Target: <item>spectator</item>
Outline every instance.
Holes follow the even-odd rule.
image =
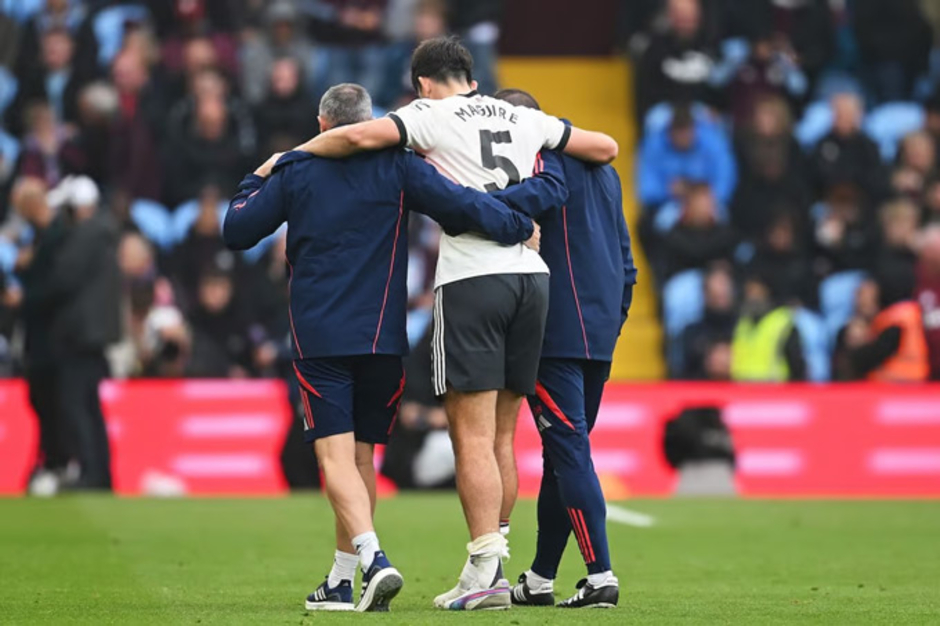
[[[859,380],[863,378],[854,359],[856,351],[869,341],[870,331],[872,322],[879,311],[879,302],[880,294],[877,282],[867,278],[856,291],[854,311],[850,319],[837,335],[832,362],[833,380],[842,382]]]
[[[809,183],[808,165],[802,151],[793,136],[790,113],[785,101],[781,97],[771,96],[757,100],[750,123],[736,133],[735,147],[740,175],[740,180],[731,205],[731,221],[742,234],[754,240],[765,233],[773,216],[768,207],[789,207],[800,220],[805,220],[805,214],[812,202],[812,190]],[[797,222],[796,227],[802,229],[804,225]]]
[[[702,10],[699,0],[668,0],[665,24],[651,35],[648,46],[642,52],[636,67],[636,97],[638,113],[641,120],[647,111],[659,102],[682,100],[690,102],[697,101],[712,103],[715,98],[710,82],[717,55],[716,42],[709,36],[702,23]]]
[[[460,36],[463,43],[472,54],[474,61],[474,79],[478,80],[480,92],[487,95],[494,95],[498,88],[496,77],[497,45],[500,33],[499,25],[502,17],[503,0],[449,0],[448,5],[448,26],[450,31]],[[438,35],[425,32],[424,37],[430,38]],[[426,18],[432,16],[425,13]]]
[[[940,177],[930,182],[927,186],[923,201],[922,222],[925,224],[940,223]]]
[[[726,92],[730,106],[731,116],[737,126],[751,121],[757,103],[763,99],[775,96],[788,99],[795,109],[807,93],[808,81],[798,64],[792,49],[773,37],[772,33],[766,31],[756,35],[751,43],[750,55],[746,62],[738,69]]]
[[[172,288],[168,280],[158,277],[153,247],[138,233],[126,233],[120,242],[118,257],[123,283],[125,330],[122,342],[112,354],[118,376],[179,377],[183,375],[190,348],[189,332],[182,314],[175,305]]]
[[[200,278],[199,272],[193,272],[194,268],[217,267],[229,272],[235,271],[241,267],[235,254],[227,249],[222,239],[219,215],[223,201],[221,190],[213,184],[208,184],[200,190],[198,199],[199,205],[199,214],[192,228],[182,243],[174,250],[170,265],[172,269],[171,274],[176,287],[175,292],[184,311],[189,312],[197,307]]]
[[[854,15],[855,31],[869,88],[880,102],[908,100],[912,98],[915,80],[927,70],[932,38],[931,28],[918,5],[918,0],[855,0]]]
[[[195,197],[205,183],[211,181],[226,189],[234,189],[240,179],[241,174],[255,157],[254,129],[251,120],[246,117],[237,102],[232,106],[222,93],[206,92],[198,94],[189,102],[181,103],[174,115],[174,128],[166,156],[170,183],[166,196],[171,203],[175,204]],[[205,73],[200,81],[209,84],[212,73]]]
[[[277,0],[266,7],[264,17],[264,31],[255,34],[243,44],[241,51],[241,74],[242,94],[247,104],[257,106],[272,92],[272,68],[279,59],[290,58],[298,65],[298,86],[307,83],[311,74],[309,65],[314,55],[314,49],[303,33],[304,25],[302,16],[293,2],[286,0]]]
[[[890,382],[922,382],[928,380],[930,373],[928,349],[925,337],[921,308],[913,299],[915,285],[913,279],[898,283],[896,278],[889,280],[883,278],[879,280],[880,311],[872,321],[868,341],[850,352],[850,358],[857,373],[870,380]]]
[[[11,129],[15,132],[21,132],[26,124],[24,118],[26,110],[32,102],[45,101],[50,105],[56,121],[73,123],[77,121],[78,94],[84,82],[84,78],[73,67],[74,42],[67,30],[57,29],[42,34],[41,63],[26,74],[19,76],[19,90],[8,114]]]
[[[931,380],[940,381],[940,225],[933,225],[926,229],[921,240],[919,261],[916,270],[916,300],[920,304],[929,355],[930,364]]]
[[[691,184],[685,193],[681,218],[676,225],[664,235],[663,242],[664,253],[669,264],[668,275],[670,276],[687,269],[703,269],[710,264],[717,261],[731,261],[736,243],[736,237],[729,226],[719,223],[713,194],[707,184]]]
[[[288,56],[277,60],[271,65],[270,84],[267,96],[255,112],[260,148],[257,161],[261,163],[274,153],[289,150],[317,134],[316,108],[302,84],[301,64],[295,59]]]
[[[940,85],[938,85],[934,93],[925,104],[925,125],[924,129],[928,132],[934,141],[935,151],[940,150]],[[940,46],[940,40],[938,40],[938,46]]]
[[[794,306],[800,305],[815,309],[817,297],[816,283],[813,276],[810,255],[803,242],[794,212],[788,209],[778,211],[770,222],[765,234],[758,242],[754,256],[747,265],[748,274],[765,276],[772,292],[778,294],[781,300]]]
[[[109,157],[112,149],[113,125],[118,113],[119,101],[117,92],[110,84],[103,82],[96,82],[85,86],[79,96],[78,123],[74,142],[83,158],[79,172],[88,176],[100,187],[109,187],[112,173],[108,169]]]
[[[799,333],[794,323],[794,316],[790,309],[777,303],[766,280],[757,276],[750,276],[744,283],[744,297],[739,320],[735,328],[732,344],[731,365],[731,376],[737,382],[776,382],[801,381],[806,379],[806,367]]]
[[[43,58],[46,44],[44,40],[46,35],[55,31],[66,33],[71,40],[74,51],[72,65],[78,75],[88,77],[93,74],[97,66],[98,45],[86,7],[87,3],[80,0],[45,0],[43,8],[23,24],[17,46],[15,73],[20,79],[32,77],[43,72]]]
[[[41,179],[48,186],[55,186],[68,174],[81,171],[85,158],[79,147],[72,139],[73,133],[67,128],[57,122],[51,107],[43,102],[36,102],[30,106],[26,112],[25,119],[28,131],[24,139],[20,161],[19,175]]]
[[[859,97],[849,93],[842,93],[834,96],[831,101],[833,113],[833,128],[817,145],[813,151],[812,162],[818,191],[829,187],[835,182],[851,182],[863,189],[871,202],[879,203],[887,194],[887,184],[885,172],[877,145],[861,130],[863,107]]]
[[[702,319],[686,328],[682,336],[683,358],[683,370],[678,376],[683,379],[702,380],[729,379],[730,370],[724,367],[717,367],[723,360],[722,345],[726,350],[730,345],[737,319],[733,278],[728,266],[720,264],[711,268],[705,277],[704,288],[705,309]]]
[[[712,190],[719,204],[727,206],[735,187],[737,177],[734,160],[728,141],[717,128],[694,119],[689,106],[682,104],[674,106],[671,122],[668,127],[645,138],[641,148],[638,173],[638,194],[645,210],[655,210],[668,201],[681,201],[689,185],[693,183],[707,183]]]
[[[828,0],[749,0],[728,5],[729,24],[728,29],[731,36],[743,36],[751,38],[769,28],[776,43],[777,49],[798,60],[801,68],[812,84],[831,58],[834,45],[833,19]]]
[[[126,49],[115,58],[112,69],[113,82],[117,91],[119,104],[110,145],[109,171],[117,193],[127,199],[144,198],[159,200],[162,196],[163,171],[157,139],[159,131],[162,127],[162,104],[151,81],[149,68],[143,55]]]
[[[816,271],[820,277],[847,270],[870,270],[877,255],[878,234],[877,227],[869,217],[861,203],[861,192],[852,184],[835,184],[827,191],[824,202],[816,207],[815,213]]]
[[[446,35],[446,7],[443,0],[392,0],[390,11],[399,10],[407,15],[408,26],[402,27],[403,18],[396,19],[391,13],[389,17],[389,31],[393,41],[388,50],[388,69],[381,93],[375,101],[394,108],[405,105],[413,99],[415,95],[410,72],[410,60],[412,51],[423,41]],[[495,68],[488,68],[474,57],[474,77],[481,83],[480,92],[487,93],[482,85],[489,83],[495,84]],[[406,14],[413,8],[411,15]]]
[[[208,18],[206,9],[211,0],[175,0],[174,7],[176,20],[172,21],[176,28],[163,39],[161,55],[163,65],[172,83],[177,96],[185,91],[187,82],[191,81],[196,74],[206,69],[214,69],[223,73],[230,81],[239,76],[239,65],[238,42],[231,33],[214,27]]]
[[[913,199],[922,199],[927,187],[927,183],[937,175],[936,148],[932,138],[926,131],[919,131],[908,135],[903,140],[899,150],[898,163],[892,174],[891,181],[894,192]]]
[[[704,379],[709,381],[718,382],[727,382],[732,380],[732,361],[733,355],[731,342],[723,341],[719,341],[708,346],[705,356],[704,363]]]
[[[190,316],[192,328],[192,354],[187,373],[195,377],[218,378],[247,376],[252,366],[252,347],[249,336],[248,325],[242,310],[235,305],[233,280],[230,273],[218,268],[211,267],[202,273],[199,280],[197,305]]]
[[[876,265],[876,275],[889,282],[900,284],[909,284],[913,283],[917,258],[916,248],[920,221],[920,210],[912,201],[901,199],[886,204],[882,209],[880,214],[883,237],[883,246]]]
[[[347,82],[354,82],[363,86],[371,93],[377,93],[381,88],[385,73],[383,18],[387,0],[323,0],[316,4],[320,10],[312,12],[304,6],[311,18],[308,22],[310,34],[320,45],[322,74],[317,76],[318,82],[315,86],[315,100],[332,85]]]

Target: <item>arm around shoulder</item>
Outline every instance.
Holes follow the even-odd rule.
[[[586,131],[572,126],[567,142],[563,148],[564,153],[584,161],[600,164],[609,164],[616,158],[619,152],[619,147],[616,141],[606,134],[594,131]]]

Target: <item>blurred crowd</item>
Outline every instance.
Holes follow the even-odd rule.
[[[283,230],[246,254],[229,253],[220,238],[220,219],[239,180],[274,152],[291,148],[317,133],[316,110],[320,95],[332,84],[350,81],[367,86],[380,114],[413,98],[408,69],[411,50],[421,40],[449,32],[459,33],[474,52],[480,85],[492,91],[501,2],[465,0],[0,0],[0,357],[0,376],[18,375],[56,357],[56,347],[36,340],[59,321],[35,315],[54,301],[38,302],[33,294],[46,287],[66,239],[81,221],[91,219],[106,233],[118,277],[108,296],[119,310],[71,327],[79,342],[119,341],[107,354],[115,376],[168,376],[233,377],[279,375],[289,357]],[[431,271],[421,271],[434,257],[436,230],[425,221],[413,221],[414,238],[421,239],[412,268],[417,308],[431,303],[419,296],[429,287]],[[69,189],[94,187],[96,210],[87,218],[75,212]],[[114,328],[93,328],[108,321]]]
[[[915,382],[940,375],[940,3],[928,0],[638,0],[624,4],[627,48],[635,61],[635,86],[641,142],[637,162],[637,192],[642,211],[638,233],[656,278],[666,336],[666,356],[671,378],[762,381],[890,380]]]

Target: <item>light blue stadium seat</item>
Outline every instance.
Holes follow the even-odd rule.
[[[829,346],[834,345],[835,338],[839,331],[849,321],[854,309],[856,292],[861,283],[866,279],[866,273],[860,270],[851,270],[837,273],[830,276],[821,281],[819,288],[820,307],[829,339]]]
[[[9,16],[16,22],[23,23],[27,21],[44,7],[46,0],[0,0],[0,12]]]
[[[672,120],[672,107],[668,102],[663,102],[652,107],[645,116],[644,121],[644,134],[649,134],[659,132],[666,128]],[[697,121],[718,127],[718,123],[712,115],[707,106],[701,103],[694,103],[692,106],[692,112],[693,118]]]
[[[18,88],[18,81],[7,68],[0,66],[0,118],[12,102],[16,95]]]
[[[922,129],[924,125],[925,113],[920,104],[912,102],[892,102],[879,105],[867,115],[864,121],[864,129],[874,141],[878,144],[883,160],[890,161],[894,159],[900,141],[908,134]]]
[[[794,314],[794,321],[802,343],[803,353],[807,368],[807,379],[812,382],[826,382],[830,380],[831,371],[830,343],[825,321],[820,315],[806,308],[798,308]]]
[[[18,254],[17,246],[6,238],[0,237],[0,273],[7,275],[13,274],[13,272]]]
[[[700,270],[686,270],[675,275],[665,282],[662,292],[663,319],[667,337],[667,352],[666,356],[671,373],[682,371],[683,347],[680,341],[683,333],[687,327],[701,320],[704,313],[704,272]]]
[[[665,282],[662,292],[663,314],[666,332],[671,337],[678,337],[690,325],[700,320],[704,312],[704,272],[700,270],[686,270],[676,274]]]
[[[149,20],[149,11],[145,6],[134,3],[126,3],[106,8],[95,16],[93,24],[93,30],[98,43],[98,62],[101,67],[108,67],[123,45],[126,23],[131,22],[141,23]]]
[[[12,173],[20,153],[20,142],[13,136],[5,132],[0,127],[0,155],[4,163],[0,168],[0,183],[4,180],[3,175],[5,170]]]
[[[806,149],[810,149],[831,130],[833,122],[832,110],[828,101],[816,101],[807,106],[801,119],[795,129],[795,135],[800,144]]]
[[[131,203],[130,212],[130,218],[144,236],[160,249],[166,251],[173,247],[174,243],[171,217],[167,208],[158,202],[147,199],[136,199]]]

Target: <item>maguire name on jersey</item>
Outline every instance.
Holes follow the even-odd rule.
[[[531,175],[538,152],[544,148],[563,149],[570,134],[570,128],[559,119],[537,110],[514,106],[506,102],[472,92],[440,100],[417,100],[389,115],[399,127],[403,144],[422,155],[443,174],[455,182],[482,191],[498,190],[520,182]],[[436,286],[477,276],[510,273],[548,273],[548,268],[537,253],[521,244],[506,246],[490,241],[475,233],[454,236],[442,235],[436,278]]]

